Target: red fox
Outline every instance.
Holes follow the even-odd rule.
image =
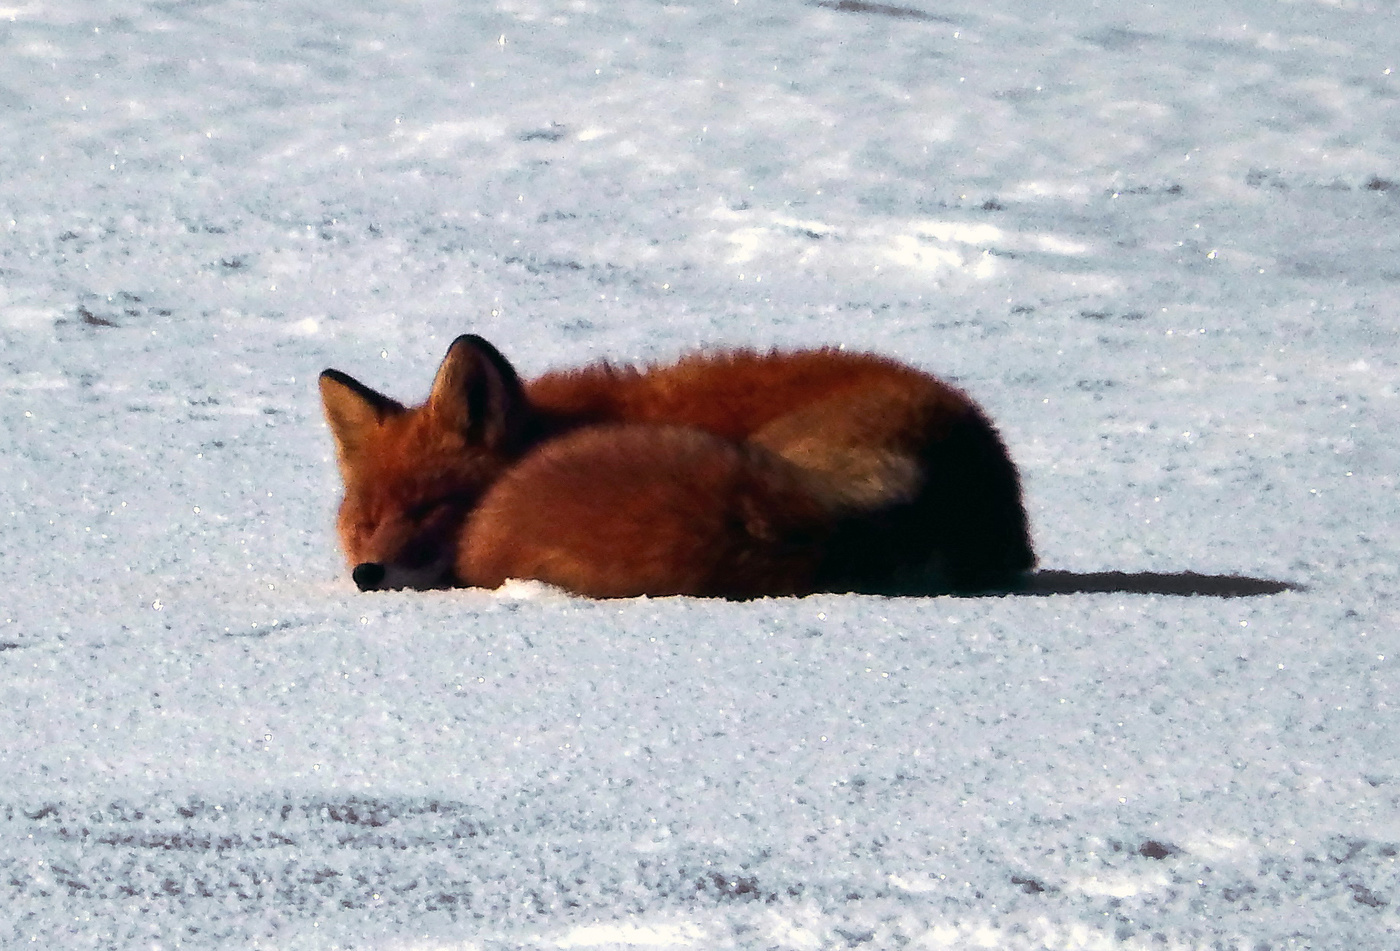
[[[916,576],[921,590],[973,591],[1012,587],[1035,563],[1017,472],[993,425],[967,394],[925,373],[882,356],[825,349],[764,353],[745,351],[693,354],[671,365],[635,368],[599,363],[522,382],[511,364],[485,339],[465,334],[450,346],[425,403],[411,409],[333,369],[320,374],[320,390],[345,487],[337,530],[359,589],[498,586],[509,578],[536,579],[593,598],[682,594],[742,598],[856,590],[898,592]]]

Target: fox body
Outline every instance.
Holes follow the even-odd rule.
[[[509,578],[538,579],[590,597],[690,594],[741,598],[829,590],[893,590],[910,575],[933,572],[947,589],[976,590],[1009,585],[1035,563],[1017,473],[995,429],[969,396],[925,373],[884,357],[826,349],[768,353],[745,351],[693,354],[671,365],[640,368],[596,364],[524,381],[490,343],[468,334],[452,343],[423,405],[407,407],[332,369],[321,374],[320,388],[345,487],[337,529],[359,588],[497,586]]]

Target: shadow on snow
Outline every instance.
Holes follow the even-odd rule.
[[[1058,570],[1042,570],[1030,574],[1020,586],[1004,593],[1013,595],[1038,596],[1104,593],[1232,598],[1272,595],[1288,591],[1305,590],[1304,586],[1276,580],[1236,575],[1211,575],[1188,571],[1171,573],[1106,571],[1082,573]]]
[[[940,596],[973,597],[1039,596],[1093,594],[1125,594],[1232,598],[1265,596],[1308,589],[1302,584],[1233,574],[1213,575],[1189,571],[1168,573],[1108,571],[1096,572],[1076,572],[1060,570],[1041,570],[1030,573],[1010,584],[977,590],[959,590],[950,588],[944,579],[933,573],[856,586],[854,593],[898,597],[935,597]]]

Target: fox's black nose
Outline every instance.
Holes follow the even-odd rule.
[[[378,563],[367,562],[357,565],[352,571],[352,578],[361,591],[376,589],[384,579],[386,572],[384,566]]]

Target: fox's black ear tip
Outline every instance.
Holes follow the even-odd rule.
[[[461,346],[479,346],[484,344],[489,346],[488,342],[478,334],[470,333],[458,335],[453,341],[449,348],[452,349]]]
[[[331,368],[327,368],[320,373],[318,379],[323,384],[329,382],[346,384],[348,379],[347,375],[337,370]]]
[[[480,335],[471,333],[459,335],[448,348],[449,353],[464,349],[486,354],[494,359],[500,357],[500,351],[492,344]]]

